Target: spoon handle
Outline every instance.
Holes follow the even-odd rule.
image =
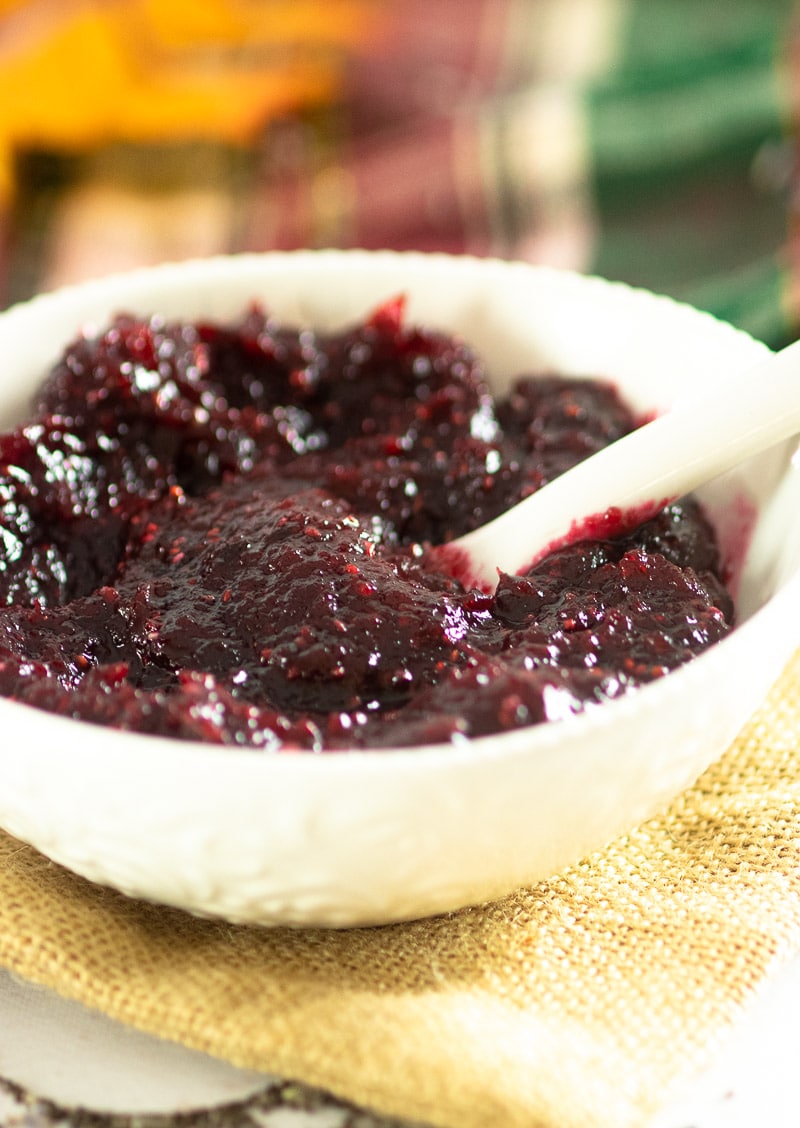
[[[498,569],[513,574],[522,570],[557,546],[585,536],[609,536],[653,515],[660,508],[748,458],[800,432],[800,340],[725,381],[675,403],[672,409],[583,461],[505,513],[455,542],[467,556],[476,583],[495,586]]]

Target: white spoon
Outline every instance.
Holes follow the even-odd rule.
[[[747,459],[800,432],[800,340],[723,383],[716,382],[699,393],[677,402],[672,409],[588,458],[490,522],[444,547],[443,565],[476,585],[493,591],[499,570],[516,575],[554,547],[584,537],[609,535],[647,519],[664,506]]]

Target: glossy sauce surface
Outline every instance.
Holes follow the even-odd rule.
[[[600,704],[685,662],[727,633],[734,617],[712,529],[692,500],[669,506],[630,534],[561,547],[520,578],[501,575],[495,593],[482,595],[437,570],[430,549],[478,526],[638,423],[609,383],[523,373],[503,400],[493,398],[482,361],[461,340],[404,323],[402,301],[387,303],[362,325],[328,337],[276,326],[259,308],[247,311],[237,325],[179,324],[120,315],[97,339],[78,339],[65,352],[41,390],[31,420],[0,440],[0,693],[65,715],[145,732],[272,750],[374,748],[451,741],[550,720]]]

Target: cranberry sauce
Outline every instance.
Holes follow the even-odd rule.
[[[636,421],[609,383],[545,375],[520,377],[505,400],[493,399],[481,360],[460,340],[403,323],[402,302],[391,302],[358,327],[327,336],[281,328],[254,307],[234,326],[168,323],[120,315],[97,339],[80,338],[68,348],[40,391],[31,421],[0,437],[0,694],[66,715],[143,732],[269,749],[334,749],[450,741],[559,718],[613,698],[685,662],[730,631],[734,608],[723,586],[713,531],[691,499],[667,507],[631,534],[561,547],[521,577],[501,575],[495,593],[484,595],[435,570],[429,550],[482,524],[578,461],[635,427]]]

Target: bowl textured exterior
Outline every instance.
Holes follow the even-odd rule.
[[[797,472],[785,447],[728,474],[702,494],[728,546],[734,548],[743,497],[757,507],[760,522],[738,586],[744,621],[728,639],[665,679],[582,717],[455,746],[368,753],[266,755],[137,736],[59,718],[4,700],[0,702],[0,825],[78,873],[131,894],[231,920],[276,924],[345,926],[413,918],[489,899],[550,875],[661,809],[723,752],[800,642],[800,513]],[[234,318],[256,297],[284,321],[330,328],[361,319],[383,299],[407,293],[409,318],[460,333],[485,355],[497,389],[516,373],[542,368],[614,378],[637,409],[662,409],[706,380],[720,380],[763,356],[764,346],[704,313],[623,285],[515,263],[410,254],[325,251],[224,258],[154,268],[45,295],[0,315],[0,421],[7,425],[22,418],[31,393],[63,346],[80,328],[101,326],[114,312]]]

